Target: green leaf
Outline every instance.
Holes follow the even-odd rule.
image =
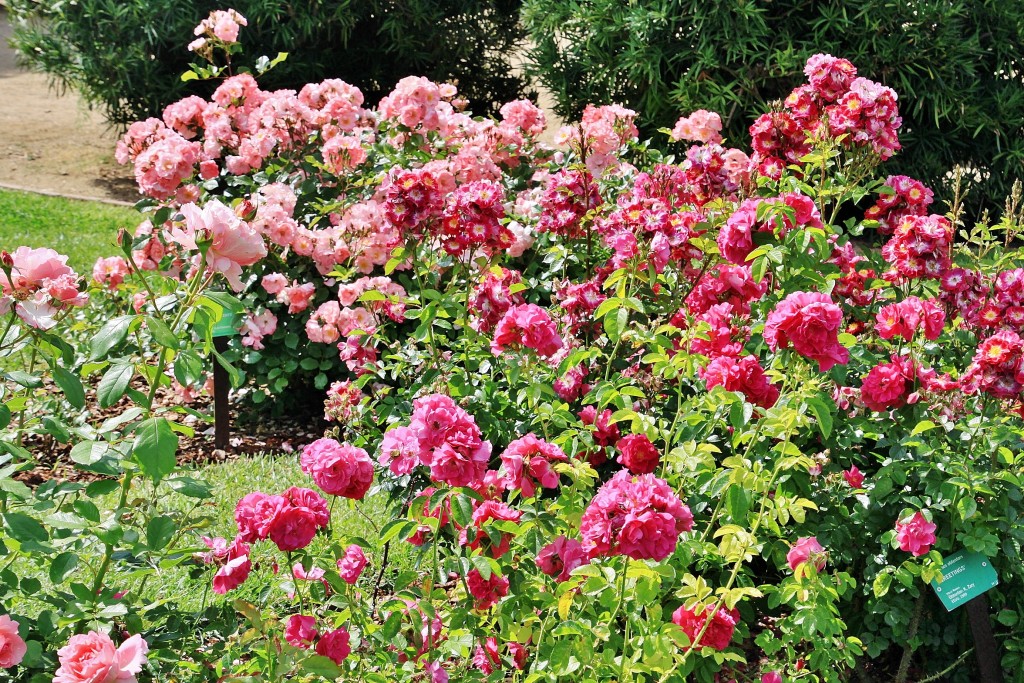
[[[873,583],[873,591],[876,598],[882,598],[888,591],[892,582],[892,574],[888,573],[879,573],[876,577]]]
[[[168,325],[158,318],[151,316],[145,317],[146,325],[155,341],[161,346],[175,350],[179,349],[179,340]]]
[[[37,388],[42,386],[42,379],[38,377],[22,371],[12,371],[3,373],[3,376],[7,379],[17,384],[26,388]]]
[[[143,473],[151,479],[156,486],[168,474],[174,471],[176,464],[176,455],[179,439],[165,418],[150,418],[141,423],[136,432],[136,436],[132,448],[133,454]]]
[[[35,541],[38,542],[46,542],[48,539],[48,534],[45,528],[37,521],[33,518],[23,513],[12,512],[3,515],[4,520],[10,531],[11,537],[21,542]]]
[[[175,521],[171,517],[161,515],[150,520],[146,528],[146,537],[147,545],[151,551],[155,551],[162,550],[172,539],[177,528]]]
[[[49,572],[49,577],[51,582],[56,585],[61,583],[74,571],[78,564],[78,554],[71,552],[63,552],[51,561]]]
[[[83,465],[91,465],[101,460],[110,451],[110,447],[106,442],[100,441],[83,441],[76,444],[72,449],[70,453],[70,457],[73,462]]]
[[[186,350],[179,353],[174,360],[174,377],[184,386],[191,386],[197,384],[202,380],[204,372],[204,364],[201,358],[194,352],[190,350]]]
[[[104,374],[97,387],[97,399],[101,408],[107,408],[117,403],[125,393],[134,375],[134,365],[129,362],[114,362]]]
[[[456,523],[461,527],[466,527],[472,522],[473,509],[472,500],[467,496],[460,494],[452,497],[451,502],[451,509],[452,515]]]
[[[10,408],[4,403],[0,403],[0,429],[3,429],[7,427],[11,421],[12,415]]]
[[[91,359],[96,360],[106,357],[108,353],[124,340],[129,332],[130,326],[136,316],[120,316],[114,318],[106,323],[92,340],[91,349]]]
[[[319,655],[314,655],[303,660],[301,666],[304,671],[332,680],[337,679],[344,675],[344,670],[333,661],[327,657]]]
[[[168,479],[167,482],[171,489],[187,497],[199,499],[208,499],[213,497],[212,487],[205,482],[190,477],[182,476]]]
[[[85,390],[79,377],[59,365],[54,365],[52,369],[54,376],[54,380],[62,390],[69,403],[77,409],[83,409],[85,406]]]
[[[808,407],[814,415],[818,423],[819,429],[824,438],[828,438],[832,430],[833,424],[833,419],[830,406],[826,401],[818,397],[812,397],[806,400]]]

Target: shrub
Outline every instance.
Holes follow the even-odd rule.
[[[251,21],[247,36],[253,54],[289,53],[289,59],[266,77],[265,86],[297,88],[310,81],[337,76],[360,87],[369,101],[375,101],[403,76],[415,74],[456,83],[478,111],[492,113],[497,105],[521,95],[525,84],[512,70],[510,59],[523,37],[518,25],[518,0],[419,0],[397,4],[379,0],[338,3],[321,1],[296,3],[279,0],[241,0],[233,6]],[[183,47],[192,39],[192,29],[218,4],[207,0],[85,0],[70,3],[59,0],[12,0],[8,5],[15,28],[14,43],[24,61],[50,75],[57,84],[78,90],[88,102],[101,108],[108,120],[120,127],[149,116],[158,116],[166,105],[190,93],[208,96],[213,89],[195,82],[183,83],[179,77],[196,58]]]
[[[530,54],[530,71],[553,93],[560,115],[577,117],[587,103],[616,101],[640,112],[639,123],[646,132],[672,125],[679,113],[704,108],[722,113],[726,139],[743,140],[750,120],[802,82],[804,62],[819,51],[849,56],[862,75],[894,88],[907,103],[903,108],[902,151],[889,170],[919,178],[939,188],[946,199],[952,195],[946,173],[960,164],[984,177],[971,200],[975,207],[1007,194],[1013,178],[1024,165],[1024,74],[1019,59],[1024,50],[1024,5],[996,0],[892,3],[881,0],[834,2],[711,3],[685,0],[630,3],[607,0],[567,1],[525,0],[522,17],[535,47]]]

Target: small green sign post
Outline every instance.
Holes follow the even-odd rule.
[[[992,631],[988,603],[984,593],[998,585],[998,576],[988,557],[979,553],[961,550],[945,558],[942,569],[943,582],[932,581],[933,589],[947,610],[951,611],[962,605],[966,604],[978,665],[979,683],[1002,683],[1003,678],[1000,666],[999,648]]]
[[[943,582],[932,581],[932,587],[948,611],[952,610],[998,585],[998,577],[988,558],[982,554],[961,550],[945,558],[942,569]]]
[[[218,449],[226,449],[229,444],[230,434],[230,420],[228,396],[230,382],[226,371],[219,362],[215,360],[213,367],[214,399],[214,446]],[[237,328],[239,317],[235,312],[224,309],[221,317],[213,326],[212,333],[215,350],[217,354],[222,354],[227,350],[228,338],[238,334]]]

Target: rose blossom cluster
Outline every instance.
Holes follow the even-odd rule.
[[[292,615],[286,623],[284,634],[287,642],[294,647],[308,650],[311,646],[318,655],[328,658],[337,664],[341,664],[351,652],[350,635],[344,628],[338,628],[327,631],[321,634],[316,626],[316,621],[313,616],[299,615]]]
[[[361,501],[372,484],[373,478],[373,463],[366,451],[358,447],[341,443],[331,438],[321,438],[309,444],[303,449],[300,460],[300,466],[303,472],[310,476],[316,485],[327,494]]]
[[[984,392],[1001,399],[1019,399],[1024,391],[1024,341],[1015,331],[1003,330],[991,335],[980,343],[970,365],[961,379],[961,385],[965,392],[970,393]]]
[[[87,633],[72,635],[67,644],[57,651],[58,660],[60,665],[53,678],[53,683],[136,683],[137,677],[146,661],[146,655],[149,648],[147,643],[139,634],[128,637],[120,646],[116,646],[108,634],[96,631],[91,631]]]
[[[615,445],[620,454],[618,461],[630,472],[637,475],[650,474],[656,470],[660,462],[660,453],[647,436],[643,434],[629,434],[618,441]]]
[[[563,341],[554,323],[546,310],[534,304],[521,304],[509,309],[495,327],[491,343],[491,350],[494,355],[499,356],[508,349],[530,348],[542,357],[551,357],[563,347]]]
[[[127,262],[123,257],[116,256],[112,257],[100,257],[94,264],[92,272],[93,281],[102,286],[105,286],[112,291],[117,290],[124,281],[129,273],[129,267]]]
[[[193,52],[202,53],[210,41],[215,40],[224,43],[234,43],[238,41],[240,27],[247,26],[247,19],[234,9],[215,10],[194,29],[194,35],[200,37],[188,45],[188,50]]]
[[[709,391],[717,386],[723,386],[726,390],[741,393],[750,403],[766,409],[773,407],[781,394],[778,387],[771,383],[757,357],[749,354],[741,357],[726,355],[717,356],[705,367],[697,371]]]
[[[182,248],[194,253],[193,262],[196,266],[205,261],[207,273],[221,273],[236,292],[243,289],[242,268],[253,265],[268,254],[263,237],[249,224],[240,219],[233,210],[215,198],[201,208],[192,203],[185,204],[179,210],[185,220],[168,231],[164,237]]]
[[[0,252],[0,316],[6,315],[11,311],[26,324],[34,328],[46,330],[56,325],[55,316],[61,311],[71,306],[82,307],[88,302],[88,294],[79,289],[79,277],[67,263],[68,257],[48,248],[31,248],[21,245],[12,253]]]
[[[684,631],[691,643],[690,647],[709,647],[720,651],[726,649],[731,641],[736,627],[740,620],[739,612],[735,609],[728,610],[724,606],[720,607],[709,617],[710,607],[703,607],[698,610],[681,606],[672,614],[672,621]]]
[[[820,53],[809,58],[804,71],[809,83],[798,87],[785,99],[782,110],[763,114],[750,127],[755,163],[762,175],[778,179],[787,164],[798,164],[811,149],[810,138],[826,132],[830,135],[846,134],[845,145],[871,149],[883,161],[900,149],[897,133],[903,121],[898,112],[896,93],[889,88],[864,78],[857,77],[856,68],[847,60]]]
[[[524,497],[529,498],[534,496],[538,488],[556,489],[559,484],[559,476],[553,467],[556,463],[567,462],[568,458],[558,446],[541,439],[531,433],[511,442],[501,455],[507,490],[521,490]]]
[[[875,203],[865,211],[864,217],[868,220],[878,221],[878,231],[884,235],[891,235],[904,216],[925,216],[934,198],[933,191],[919,181],[903,175],[888,176],[884,184],[885,191],[881,192]]]
[[[939,302],[931,299],[923,300],[915,296],[910,296],[903,300],[883,306],[876,316],[875,330],[881,338],[886,340],[900,337],[906,341],[910,341],[918,330],[922,331],[925,339],[933,341],[940,336],[944,328],[946,320],[945,310]]]
[[[925,216],[904,216],[898,224],[892,236],[882,247],[882,256],[892,267],[884,276],[894,282],[922,278],[939,279],[951,266],[951,250],[954,233],[952,225],[945,217],[933,214]]]
[[[457,256],[468,252],[472,255],[480,250],[485,254],[496,254],[511,246],[515,239],[511,232],[502,224],[505,214],[503,199],[504,193],[500,184],[492,181],[477,181],[460,186],[447,197],[440,223],[440,235],[443,247],[448,253]]]
[[[438,393],[415,399],[409,427],[400,426],[388,431],[381,444],[378,461],[397,475],[408,474],[417,464],[429,468],[432,481],[446,483],[452,486],[468,486],[482,480],[490,459],[491,443],[481,439],[481,433],[473,418],[449,397]]]
[[[720,252],[725,259],[737,265],[745,264],[750,253],[754,250],[753,232],[773,233],[780,239],[793,229],[816,228],[823,227],[818,209],[811,198],[796,192],[785,192],[777,198],[745,200],[730,216],[719,232],[717,239]],[[770,207],[762,220],[758,221],[758,213],[765,213],[764,205]]]
[[[873,367],[863,379],[860,397],[865,406],[874,411],[884,411],[900,408],[916,400],[915,387],[929,388],[937,374],[931,369],[923,366],[907,355],[899,356],[894,355],[889,362],[884,362]]]
[[[517,270],[497,266],[485,272],[483,279],[474,288],[469,301],[469,307],[472,317],[470,323],[473,330],[488,335],[511,307],[525,303],[525,299],[519,291],[513,292],[511,288],[522,284],[522,276]]]
[[[590,558],[618,555],[623,555],[636,559],[663,560],[674,552],[679,534],[692,529],[693,517],[689,509],[676,495],[665,481],[650,474],[636,476],[624,470],[617,473],[599,489],[589,504],[580,522],[580,533],[584,550]]]
[[[620,164],[615,154],[630,141],[637,140],[638,130],[635,124],[636,112],[615,104],[598,106],[588,104],[584,110],[580,124],[564,126],[557,135],[555,141],[557,145],[567,145],[584,158],[588,171],[598,177],[608,169],[614,169]]]
[[[258,351],[264,348],[262,341],[264,337],[272,335],[277,329],[278,319],[272,312],[265,310],[258,314],[249,312],[240,329],[242,345]]]
[[[594,178],[589,172],[573,169],[563,169],[549,176],[546,181],[546,186],[538,201],[542,211],[537,226],[538,232],[550,232],[568,239],[579,239],[585,236],[586,232],[583,220],[586,215],[601,205],[602,201]]]
[[[722,121],[720,116],[716,113],[701,109],[685,117],[681,117],[676,123],[670,135],[671,139],[675,141],[685,140],[703,143],[713,143],[717,144],[722,142],[721,132],[722,128]]]
[[[472,659],[473,665],[485,675],[489,675],[495,671],[504,669],[498,642],[496,637],[488,637],[483,644],[477,646]],[[521,671],[525,669],[528,653],[525,645],[518,642],[512,641],[505,644],[507,655],[511,660],[515,669]]]
[[[331,384],[326,394],[324,413],[326,420],[336,422],[343,425],[351,423],[356,415],[356,410],[362,399],[363,394],[360,388],[350,381],[339,381]]]

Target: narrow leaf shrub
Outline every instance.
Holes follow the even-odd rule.
[[[949,169],[958,164],[976,172],[982,186],[972,192],[975,205],[985,198],[1005,196],[1024,163],[1024,67],[1024,5],[996,0],[894,3],[878,0],[810,3],[788,0],[766,3],[711,3],[695,0],[625,3],[615,0],[525,0],[522,17],[534,47],[530,61],[532,72],[554,95],[560,115],[577,117],[587,103],[615,101],[641,113],[638,123],[648,134],[658,127],[671,127],[679,114],[703,108],[722,113],[726,139],[745,139],[748,122],[802,81],[805,61],[815,53],[843,54],[858,65],[859,74],[892,87],[907,104],[901,107],[903,151],[891,162],[892,172],[923,179],[948,197]]]

